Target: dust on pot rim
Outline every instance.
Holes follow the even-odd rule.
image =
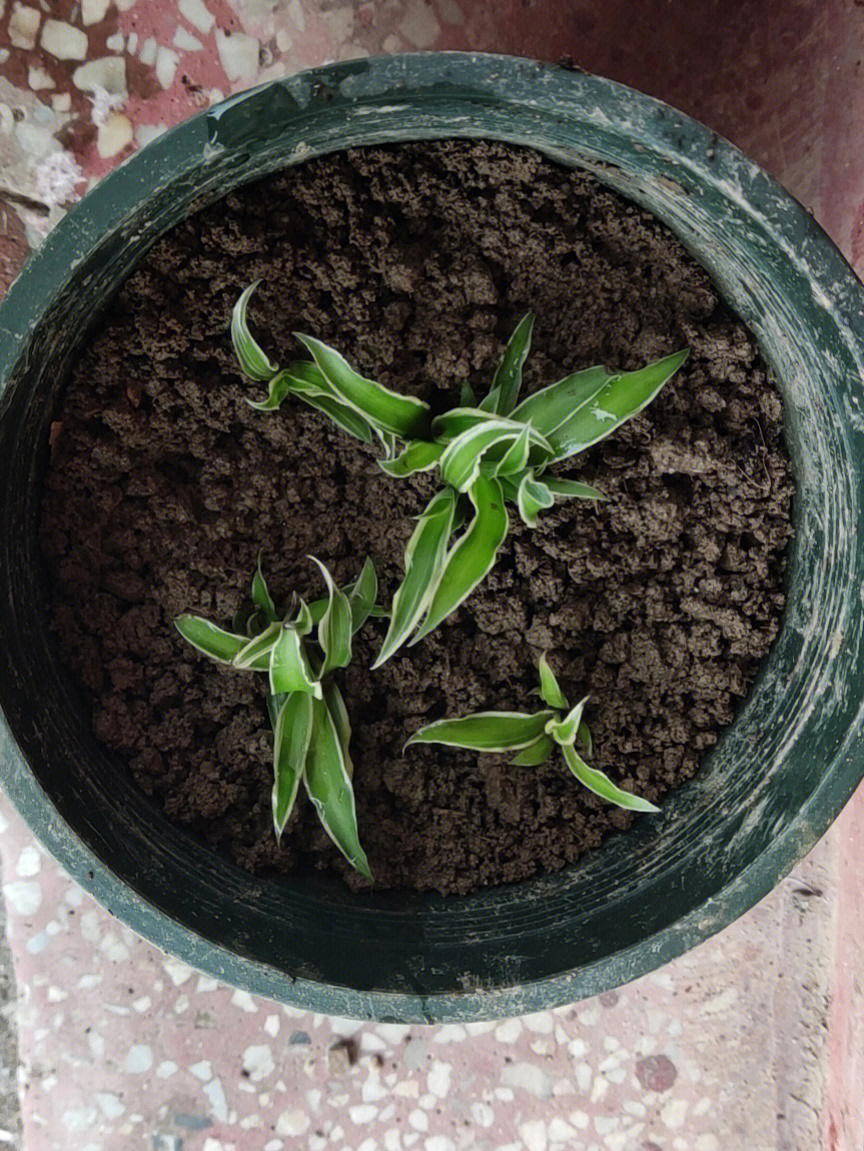
[[[34,832],[69,872],[122,921],[173,955],[225,981],[299,1007],[360,1018],[412,1022],[472,1021],[538,1010],[592,995],[654,969],[724,926],[761,898],[825,831],[864,774],[858,744],[864,695],[862,613],[864,546],[856,534],[864,471],[864,415],[857,392],[862,378],[864,291],[830,240],[783,189],[724,140],[669,107],[609,81],[517,58],[444,53],[365,60],[321,68],[244,93],[174,128],[111,174],[66,217],[32,259],[0,308],[0,629],[0,767],[4,788]],[[51,415],[76,344],[88,322],[159,235],[192,211],[269,171],[349,145],[448,137],[492,138],[530,146],[566,165],[581,167],[651,211],[678,235],[756,336],[781,385],[797,489],[787,611],[781,634],[746,704],[696,778],[667,799],[661,817],[640,824],[566,871],[464,898],[388,893],[353,895],[333,881],[271,882],[250,876],[196,844],[157,814],[91,732],[77,693],[61,666],[45,620],[46,576],[38,547],[37,526]]]

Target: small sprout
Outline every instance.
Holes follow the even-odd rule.
[[[269,381],[268,398],[252,406],[272,411],[290,394],[325,413],[343,430],[370,444],[376,436],[385,450],[379,466],[390,476],[399,479],[437,469],[448,498],[431,500],[406,548],[403,583],[394,599],[389,630],[375,666],[379,666],[407,642],[420,640],[457,608],[490,571],[510,525],[504,502],[514,503],[524,524],[536,528],[540,514],[560,499],[606,500],[604,494],[587,484],[548,474],[547,469],[598,443],[647,406],[687,360],[687,349],[665,357],[636,371],[614,373],[599,365],[575,372],[519,401],[525,364],[531,345],[535,316],[525,314],[508,341],[487,395],[478,402],[471,384],[462,384],[460,406],[433,418],[428,404],[414,397],[401,395],[357,373],[338,352],[310,336],[294,333],[313,358],[278,372],[253,341],[244,318],[253,284],[240,296],[232,323],[232,335],[243,370],[254,379]],[[474,511],[463,535],[451,547],[451,538]]]
[[[184,615],[174,620],[178,631],[194,647],[216,661],[240,669],[268,674],[267,708],[273,730],[273,766],[272,815],[277,840],[281,839],[302,782],[325,830],[349,862],[364,878],[373,879],[359,840],[349,747],[351,731],[345,703],[332,677],[335,671],[351,663],[353,636],[370,616],[384,614],[376,605],[378,585],[374,566],[367,558],[356,582],[343,590],[337,587],[325,565],[313,558],[325,582],[327,596],[308,605],[295,596],[286,611],[277,610],[262,572],[260,558],[251,586],[252,610],[246,618],[246,634],[226,631],[199,617]]]
[[[440,721],[424,726],[409,739],[406,746],[417,744],[441,744],[450,747],[497,753],[517,751],[513,764],[528,767],[543,764],[557,748],[574,777],[585,787],[612,804],[636,812],[658,812],[655,805],[618,787],[603,772],[588,765],[576,750],[577,740],[583,745],[586,754],[591,755],[593,750],[591,735],[582,717],[587,699],[583,699],[571,709],[544,655],[538,665],[540,680],[539,694],[548,707],[535,713],[483,712],[454,719]]]

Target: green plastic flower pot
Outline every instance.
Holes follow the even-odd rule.
[[[829,239],[785,191],[729,144],[671,108],[606,80],[526,60],[481,55],[435,54],[364,60],[317,69],[237,96],[171,130],[109,176],[66,217],[32,259],[0,308],[0,761],[5,790],[37,836],[74,877],[122,921],[166,951],[222,980],[300,1007],[362,1018],[408,1022],[475,1020],[547,1008],[603,991],[656,968],[726,925],[768,892],[829,826],[862,777],[864,538],[857,534],[864,476],[863,290]],[[47,578],[36,536],[51,416],[68,367],[89,322],[158,237],[195,209],[274,169],[352,145],[443,137],[486,137],[534,147],[563,164],[582,167],[651,211],[678,235],[755,334],[781,385],[797,487],[788,605],[780,636],[746,704],[696,778],[667,799],[661,816],[643,820],[567,871],[464,898],[386,892],[354,895],[335,881],[284,882],[254,878],[208,852],[166,821],[135,788],[123,766],[93,739],[81,697],[60,664],[46,614]]]

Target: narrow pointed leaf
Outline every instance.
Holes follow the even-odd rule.
[[[257,609],[267,618],[268,622],[275,622],[277,616],[274,603],[270,594],[262,569],[261,557],[259,555],[256,569],[251,586],[251,598]]]
[[[352,612],[348,597],[335,584],[326,566],[314,557],[310,557],[320,570],[327,586],[328,604],[318,626],[317,639],[325,657],[320,676],[322,678],[334,670],[348,665],[351,659],[352,645]]]
[[[315,396],[305,395],[297,395],[308,405],[328,416],[339,428],[360,441],[369,444],[373,442],[375,434],[373,429],[365,418],[353,409],[336,398],[324,395]]]
[[[586,484],[576,481],[545,476],[542,481],[555,498],[572,498],[607,501],[608,497],[600,491]]]
[[[441,414],[432,421],[432,434],[440,441],[448,443],[471,428],[497,420],[495,416],[478,408],[460,407]]]
[[[654,362],[639,370],[614,376],[590,401],[579,408],[549,435],[558,460],[572,456],[605,438],[648,405],[683,364],[689,355],[688,349]]]
[[[179,633],[195,648],[212,659],[229,665],[238,653],[246,646],[247,641],[244,637],[225,630],[200,617],[189,615],[182,615],[173,621]]]
[[[571,374],[526,398],[514,408],[510,415],[512,419],[528,422],[545,435],[549,436],[576,411],[593,399],[612,377],[605,367],[598,365]]]
[[[297,605],[297,612],[295,618],[291,621],[293,629],[301,636],[306,636],[310,634],[316,622],[313,618],[310,608],[303,599],[300,599]],[[326,604],[322,609],[322,614],[326,608]]]
[[[558,744],[572,746],[576,740],[582,720],[582,714],[587,700],[587,696],[574,706],[570,712],[562,719],[551,721],[547,726],[547,731]]]
[[[247,313],[249,301],[260,280],[249,285],[242,293],[233,307],[230,332],[233,346],[242,370],[249,378],[259,381],[269,380],[278,370],[278,366],[270,360],[252,336],[248,326]]]
[[[425,511],[420,517],[406,548],[403,580],[393,599],[390,625],[382,647],[373,666],[373,670],[381,666],[407,639],[428,607],[440,576],[453,526],[456,507],[456,494],[448,488],[434,495]]]
[[[503,752],[526,748],[544,735],[546,724],[553,714],[548,709],[534,714],[510,712],[482,712],[450,720],[443,720],[424,726],[412,735],[405,745],[422,744],[440,744],[451,747],[488,752]]]
[[[466,381],[462,384],[460,396],[460,407],[474,407],[476,400],[476,395],[474,389],[470,383]]]
[[[357,632],[367,620],[376,604],[378,592],[378,580],[374,565],[371,560],[367,558],[364,563],[359,576],[348,593],[348,597],[351,613],[353,634]]]
[[[268,394],[265,400],[257,401],[247,398],[246,403],[252,408],[258,411],[273,411],[278,409],[287,397],[295,392],[293,385],[293,378],[288,371],[281,371],[269,378]]]
[[[283,626],[275,622],[266,627],[264,631],[247,642],[239,653],[235,655],[232,661],[234,668],[250,670],[269,670],[271,649],[276,642]]]
[[[501,388],[494,385],[487,394],[480,401],[477,406],[481,410],[492,415],[497,414],[500,400]]]
[[[613,783],[602,771],[592,768],[584,762],[572,746],[561,747],[564,759],[574,776],[588,789],[607,801],[627,810],[646,813],[655,813],[659,811],[658,807],[646,800],[625,791]]]
[[[333,717],[324,701],[313,700],[312,732],[304,773],[305,786],[325,831],[352,866],[367,879],[372,879],[367,858],[360,844],[353,787],[348,773],[344,751]]]
[[[583,746],[586,754],[590,758],[593,754],[593,737],[588,724],[583,720],[579,727],[577,738]]]
[[[555,741],[549,735],[544,735],[524,749],[510,761],[513,766],[537,766],[547,761],[556,749]]]
[[[346,772],[349,778],[352,779],[354,770],[350,754],[351,727],[347,709],[340,691],[333,680],[330,679],[324,689],[324,701],[332,717],[343,752]]]
[[[311,668],[302,637],[292,625],[281,625],[279,633],[269,652],[269,667],[270,689],[272,694],[291,693],[300,693],[313,694],[320,698],[322,693],[321,686]]]
[[[535,316],[529,312],[520,322],[509,340],[493,381],[493,393],[498,392],[495,410],[498,414],[509,415],[516,405],[521,388],[523,367],[530,349]]]
[[[312,697],[304,693],[294,693],[285,697],[278,710],[274,727],[274,783],[272,791],[272,809],[274,828],[279,842],[294,806],[303,774],[312,732]]]
[[[426,616],[412,643],[416,643],[435,628],[463,602],[494,566],[498,551],[507,534],[509,521],[500,484],[497,480],[481,475],[475,481],[469,493],[476,515],[448,553]]]
[[[357,373],[338,352],[312,337],[295,333],[313,357],[318,368],[339,398],[381,429],[406,439],[421,437],[428,428],[430,420],[429,406],[424,401],[397,393]]]
[[[508,448],[494,469],[494,475],[501,477],[521,473],[527,466],[531,444],[531,428],[526,424],[518,437]]]
[[[568,703],[548,662],[544,652],[538,662],[538,667],[540,679],[540,697],[551,707],[563,711],[569,707]]]
[[[517,496],[517,504],[520,516],[525,523],[532,528],[537,525],[539,512],[552,506],[554,502],[554,498],[545,483],[534,479],[532,472],[526,472],[519,485]]]
[[[521,435],[521,428],[507,421],[491,420],[466,430],[448,445],[440,460],[441,479],[460,492],[467,491],[477,477],[484,454],[495,444],[510,444]]]
[[[390,460],[379,460],[379,467],[389,475],[396,478],[403,478],[419,472],[429,471],[436,466],[444,450],[444,446],[435,442],[422,440],[415,440],[410,443],[400,455]]]

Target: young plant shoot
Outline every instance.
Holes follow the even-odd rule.
[[[530,313],[520,321],[506,347],[487,395],[478,402],[471,388],[465,385],[460,406],[434,418],[426,402],[396,393],[354,371],[338,352],[310,336],[294,333],[313,359],[293,362],[282,370],[267,357],[250,333],[247,321],[248,302],[256,283],[244,290],[234,309],[230,334],[242,370],[252,379],[268,383],[268,397],[251,405],[260,410],[275,410],[290,394],[328,415],[340,428],[364,442],[384,445],[383,471],[396,478],[437,469],[443,486],[421,514],[406,549],[403,582],[394,597],[389,628],[375,665],[379,667],[407,642],[416,643],[434,629],[463,602],[491,570],[510,526],[505,502],[514,503],[524,523],[534,528],[540,512],[562,499],[604,500],[602,493],[584,483],[547,474],[547,470],[603,440],[649,404],[687,359],[686,348],[635,371],[612,374],[600,365],[572,373],[520,401],[523,367],[530,349],[534,318]]]
[[[588,756],[592,755],[592,737],[582,716],[586,698],[571,708],[543,654],[538,663],[540,679],[539,695],[546,707],[535,712],[481,712],[459,718],[435,722],[419,729],[406,744],[440,744],[456,748],[498,753],[517,752],[512,764],[523,766],[536,766],[545,762],[558,749],[571,773],[582,785],[612,804],[635,812],[658,812],[655,805],[616,786],[603,772],[588,765],[576,749],[577,741]]]
[[[277,610],[259,565],[251,586],[251,610],[236,614],[230,631],[198,616],[182,615],[173,622],[184,639],[213,660],[237,669],[262,673],[268,678],[267,706],[274,736],[272,809],[276,840],[281,839],[302,782],[325,830],[352,866],[365,878],[372,879],[366,855],[360,846],[352,781],[353,767],[349,751],[351,729],[345,705],[333,675],[352,661],[352,638],[370,616],[384,614],[377,606],[377,577],[373,564],[367,559],[355,584],[339,590],[326,567],[315,559],[326,584],[326,596],[308,604],[295,596],[286,611]]]

